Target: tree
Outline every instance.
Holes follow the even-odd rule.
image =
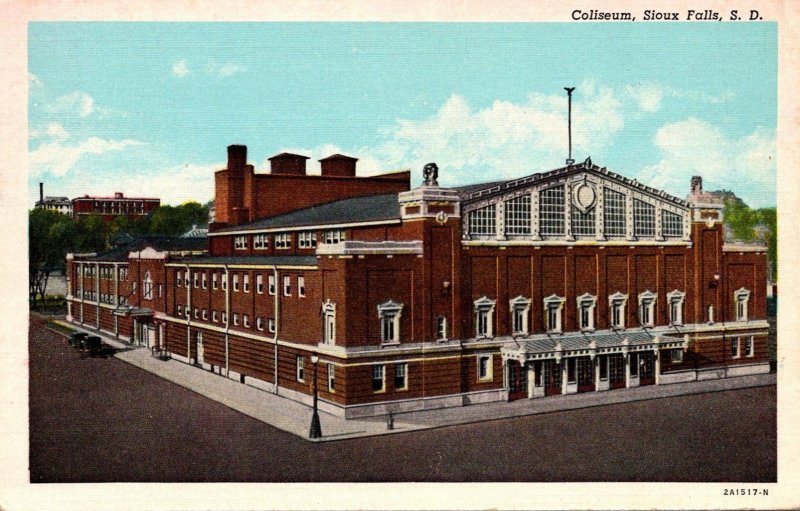
[[[74,222],[71,217],[55,211],[43,209],[34,209],[29,212],[29,299],[35,307],[38,297],[44,299],[48,281],[51,271],[64,267],[66,252],[73,247],[76,240],[76,231]]]
[[[769,277],[773,279],[777,278],[777,217],[776,208],[764,208],[753,210],[743,202],[729,199],[725,201],[724,217],[725,222],[731,229],[735,238],[745,241],[751,241],[756,239],[756,226],[761,225],[767,229],[763,240],[767,245],[767,251],[770,273]]]

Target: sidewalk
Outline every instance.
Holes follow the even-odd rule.
[[[546,397],[531,400],[523,399],[512,402],[498,402],[451,408],[408,412],[395,415],[394,430],[387,430],[385,416],[347,420],[319,411],[323,437],[315,441],[327,441],[406,432],[448,426],[613,404],[701,393],[770,385],[776,384],[776,374],[756,375],[599,392]],[[164,361],[153,357],[147,348],[133,346],[90,330],[84,330],[65,322],[58,322],[67,327],[101,336],[106,344],[124,350],[117,353],[115,357],[281,430],[307,439],[311,420],[311,407],[174,360]]]

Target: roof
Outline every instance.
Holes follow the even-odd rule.
[[[400,219],[400,209],[397,192],[388,194],[374,195],[343,199],[302,209],[287,213],[254,221],[250,223],[223,228],[216,232],[221,233],[235,231],[248,231],[322,225],[332,225],[393,220]]]
[[[189,238],[155,235],[129,235],[125,233],[123,234],[131,237],[130,241],[120,243],[111,249],[83,259],[82,260],[94,261],[121,262],[127,261],[130,252],[142,250],[147,247],[151,247],[156,250],[162,252],[174,251],[183,252],[189,252],[206,251],[208,245],[207,238]],[[118,240],[124,236],[121,235],[116,238]]]
[[[310,157],[292,153],[284,152],[275,155],[267,159],[270,160],[281,158],[297,158],[310,159]]]
[[[330,160],[343,160],[358,161],[358,158],[356,158],[344,155],[337,153],[321,159],[319,160],[320,162]]]
[[[171,264],[213,265],[222,265],[220,264],[235,265],[270,266],[317,266],[317,260],[316,256],[198,256],[175,259]]]
[[[558,351],[556,343],[560,343],[562,351],[588,350],[592,341],[596,342],[596,348],[600,349],[623,346],[627,338],[628,346],[647,345],[655,343],[655,338],[659,338],[662,343],[672,342],[677,343],[683,343],[683,338],[674,336],[668,336],[658,332],[651,332],[643,330],[626,330],[617,332],[607,330],[590,333],[584,333],[561,335],[553,335],[525,341],[523,349],[527,353],[542,353]]]
[[[85,195],[80,197],[76,197],[73,201],[86,200],[109,200],[132,201],[160,201],[160,198],[135,197],[121,196],[123,197],[109,196],[95,196]]]
[[[197,225],[193,225],[191,229],[180,236],[183,238],[202,238],[207,236],[208,230],[207,226],[205,227],[198,227]]]
[[[461,196],[468,195],[474,192],[492,187],[500,184],[505,181],[491,181],[493,182],[479,183],[456,187],[451,188],[457,191]]]

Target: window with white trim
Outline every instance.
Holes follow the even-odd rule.
[[[666,237],[683,237],[683,217],[680,215],[666,210],[662,210],[662,234]]]
[[[655,322],[655,311],[656,295],[649,290],[639,294],[639,320],[642,327],[652,327]]]
[[[182,273],[181,271],[177,271],[176,274],[176,287],[182,287],[183,283],[182,278]],[[122,280],[122,275],[120,275],[120,279]]]
[[[335,392],[335,365],[332,363],[327,363],[327,372],[328,392]]]
[[[744,357],[754,357],[754,336],[747,336],[745,338]]]
[[[571,221],[572,233],[574,236],[583,238],[590,237],[594,237],[596,234],[595,208],[593,207],[584,213],[580,209],[573,205],[571,211]]]
[[[238,313],[233,313],[233,324],[234,326],[238,326],[239,324],[239,317]]]
[[[491,381],[493,378],[493,365],[492,360],[493,356],[490,354],[482,354],[477,356],[477,371],[478,381],[482,382]]]
[[[201,276],[201,285],[202,289],[207,289],[207,273],[205,272],[203,272]]]
[[[624,194],[608,188],[604,188],[604,202],[603,206],[604,234],[607,237],[624,237],[626,234],[626,198]]]
[[[304,357],[299,355],[296,358],[296,380],[300,382],[305,382],[304,375],[305,377],[304,368]]]
[[[233,281],[233,291],[238,292],[239,290],[239,277],[237,273],[235,273],[232,275]]]
[[[283,295],[289,297],[287,296],[291,296],[291,276],[287,275],[283,277]]]
[[[228,320],[227,313],[225,312],[221,312],[221,317],[223,325],[224,324],[228,324]]]
[[[262,331],[264,330],[263,319],[262,317],[257,317],[256,320],[256,326],[257,330]]]
[[[492,236],[496,235],[496,208],[494,204],[471,211],[468,214],[468,218],[469,234],[477,236]]]
[[[298,244],[299,248],[303,249],[316,248],[317,244],[316,233],[315,231],[308,231],[304,232],[300,232],[298,235]]]
[[[447,340],[447,319],[443,316],[437,316],[437,340]]]
[[[336,320],[336,309],[335,304],[328,299],[322,304],[323,324],[323,344],[335,344],[336,334],[335,330]]]
[[[540,234],[544,236],[563,236],[565,232],[565,207],[564,186],[562,185],[540,191],[540,203],[539,207],[540,211]]]
[[[267,322],[268,332],[273,333],[275,333],[276,329],[275,324],[275,319],[273,318],[268,318]]]
[[[669,318],[670,324],[677,325],[683,325],[683,307],[685,296],[686,294],[676,289],[667,294]]]
[[[247,273],[243,274],[243,292],[248,293],[250,288],[249,279],[249,275],[250,274]]]
[[[556,333],[560,333],[562,330],[562,321],[563,309],[565,302],[565,298],[554,295],[550,295],[544,299],[544,312],[545,328],[547,332]]]
[[[193,314],[195,319],[199,319],[200,315],[199,314],[199,309],[195,307],[193,310]]]
[[[212,321],[215,323],[217,323],[219,319],[218,311],[214,310],[212,312]]]
[[[270,274],[268,277],[268,294],[271,295],[275,295],[276,291],[276,278],[274,274]]]
[[[243,314],[243,326],[249,328],[250,324],[249,319],[249,315],[245,314]]]
[[[222,290],[227,290],[228,286],[229,273],[226,272],[221,275],[221,286]]]
[[[394,344],[400,342],[400,321],[403,305],[390,300],[377,306],[380,323],[381,341],[384,344]]]
[[[185,272],[185,278],[184,280],[186,288],[189,288],[191,285],[190,274],[190,270],[187,269]]]
[[[257,274],[256,277],[256,281],[257,293],[259,294],[263,294],[263,275],[261,274]]]
[[[256,250],[265,250],[269,248],[269,234],[255,234],[253,237],[253,248]]]
[[[730,356],[735,359],[740,357],[740,337],[731,337],[730,342]]]
[[[735,309],[736,317],[736,321],[748,321],[748,306],[750,295],[750,291],[744,288],[740,288],[739,290],[735,291],[734,296]]]
[[[516,335],[527,335],[529,331],[529,316],[531,300],[518,295],[517,297],[509,301],[509,308],[511,315],[512,333]]]
[[[628,297],[628,295],[617,292],[609,296],[609,321],[611,329],[625,329],[625,309]]]
[[[215,290],[218,288],[218,275],[215,271],[213,274],[212,272],[212,289]]]
[[[177,316],[182,317],[183,315],[183,307],[181,304],[177,304],[176,308]]]
[[[199,288],[199,274],[198,272],[194,272],[193,275],[193,284],[194,288]]]
[[[395,367],[394,390],[398,391],[407,390],[408,388],[408,363],[398,363],[393,367]]]
[[[206,309],[202,309],[202,318],[203,320],[207,320],[208,318],[207,310]]]
[[[152,299],[153,283],[149,270],[145,275],[143,282],[143,298],[148,300]]]
[[[493,320],[495,304],[495,301],[484,296],[474,302],[474,309],[476,324],[475,329],[476,337],[491,337],[494,335],[493,328]]]
[[[383,392],[385,389],[385,366],[382,364],[377,364],[372,366],[372,376],[371,380],[372,384],[372,392]]]
[[[655,206],[646,202],[637,199],[633,199],[633,209],[634,216],[633,220],[634,226],[634,235],[637,237],[651,237],[655,236]]]
[[[595,312],[597,297],[588,293],[584,293],[584,294],[576,298],[577,304],[579,329],[583,331],[593,331],[595,328]]]
[[[234,246],[235,250],[246,250],[247,248],[247,236],[245,235],[241,235],[239,236],[235,236],[234,239]]]
[[[671,354],[670,360],[672,364],[678,364],[683,362],[683,357],[684,353],[683,349],[679,348],[675,348],[670,350],[670,354]]]
[[[297,278],[298,290],[298,296],[301,297],[305,297],[305,285],[304,276],[298,276]]]
[[[505,202],[505,233],[509,235],[530,235],[531,231],[531,199],[530,195],[524,195]]]
[[[291,249],[291,235],[292,234],[288,233],[275,234],[275,248],[281,250]]]
[[[346,241],[346,231],[343,229],[333,229],[324,231],[324,244],[334,244]]]

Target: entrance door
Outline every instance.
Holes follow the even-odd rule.
[[[651,385],[655,383],[655,354],[652,352],[644,352],[639,355],[640,361],[640,385]]]
[[[522,365],[517,361],[509,360],[507,363],[508,373],[509,395],[509,401],[528,397],[527,396],[527,375],[524,369],[526,367]]]
[[[577,383],[578,385],[577,392],[589,392],[595,390],[594,371],[594,361],[589,357],[581,357],[577,359]]]
[[[545,392],[546,396],[561,394],[562,377],[561,372],[561,366],[553,360],[546,360],[542,362],[543,369],[543,373]]]
[[[610,389],[625,388],[625,360],[624,355],[620,354],[608,355],[609,373],[609,385]]]

